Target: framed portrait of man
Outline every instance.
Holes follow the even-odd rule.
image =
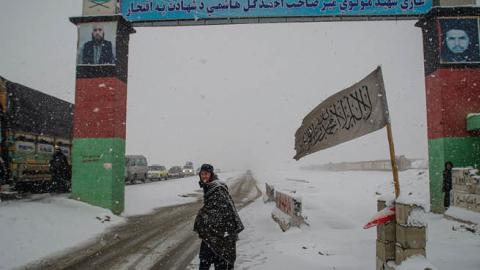
[[[455,64],[476,63],[480,63],[479,31],[478,18],[470,17],[463,18],[440,18],[438,22],[439,27],[440,63],[445,64]]]
[[[116,59],[116,40],[117,22],[95,22],[93,23],[83,23],[78,26],[79,39],[78,46],[77,65],[115,65]]]

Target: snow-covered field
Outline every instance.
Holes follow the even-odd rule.
[[[289,171],[259,171],[254,173],[263,191],[265,181],[276,186],[277,190],[295,191],[295,195],[302,197],[304,214],[308,217],[309,226],[291,229],[284,234],[270,216],[274,204],[258,201],[241,211],[241,216],[247,229],[239,236],[237,269],[261,270],[280,269],[319,269],[375,269],[375,250],[376,228],[364,230],[363,226],[376,213],[376,199],[381,195],[393,196],[393,188],[391,184],[391,172],[327,172],[291,170]],[[451,228],[460,224],[444,219],[441,215],[427,214],[428,226],[427,258],[438,270],[449,270],[453,269],[472,270],[480,270],[480,235],[462,230],[453,231]],[[415,199],[428,207],[428,174],[422,170],[409,170],[400,174],[402,196],[404,200]]]
[[[59,195],[39,194],[25,200],[0,202],[0,269],[11,269],[56,253],[63,252],[67,249],[91,240],[106,230],[125,221],[125,217],[147,213],[159,207],[187,203],[197,199],[193,197],[186,197],[180,196],[195,192],[199,189],[197,176],[179,179],[126,186],[125,195],[125,210],[121,217],[115,216],[108,210],[81,202],[69,199],[67,195]],[[241,174],[240,172],[220,173],[221,178],[227,182]]]

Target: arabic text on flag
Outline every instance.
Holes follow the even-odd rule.
[[[358,83],[331,96],[319,105],[304,118],[301,126],[297,131],[295,135],[295,148],[297,153],[294,158],[297,160],[307,155],[359,137],[382,128],[388,123],[389,119],[388,110],[381,68],[379,67]]]

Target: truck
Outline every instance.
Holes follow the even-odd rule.
[[[48,191],[52,180],[49,167],[49,163],[52,158],[55,146],[58,146],[67,157],[69,164],[71,164],[71,152],[73,124],[73,115],[74,105],[68,102],[20,84],[8,80],[0,76],[0,156],[5,168],[3,175],[0,175],[1,182],[11,185],[18,191]]]

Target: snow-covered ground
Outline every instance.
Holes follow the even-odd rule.
[[[51,196],[47,194],[35,195],[32,199],[17,201],[6,201],[0,203],[0,269],[9,269],[43,257],[49,254],[62,251],[67,248],[77,245],[92,238],[111,226],[123,222],[123,218],[113,215],[110,211],[70,199],[65,195]],[[110,216],[110,221],[101,221]]]
[[[166,206],[182,204],[194,201],[198,198],[190,195],[196,192],[201,192],[198,182],[199,181],[198,176],[193,176],[184,178],[165,181],[148,183],[139,185],[127,186],[125,193],[125,210],[122,216],[128,216],[146,214],[156,208]],[[219,176],[221,180],[228,183],[243,172],[229,172],[227,173],[221,173]]]
[[[181,196],[199,191],[198,176],[179,179],[126,186],[125,195],[125,212],[120,216],[115,216],[108,210],[81,202],[69,199],[67,195],[59,195],[39,194],[25,200],[0,202],[0,269],[11,269],[56,253],[63,252],[67,249],[93,239],[106,230],[125,221],[125,217],[148,213],[159,207],[187,203],[197,199],[193,197],[185,197]],[[241,172],[220,173],[220,178],[228,182],[238,176]]]
[[[270,216],[274,203],[265,204],[259,200],[241,211],[241,216],[247,228],[239,237],[237,269],[261,270],[284,269],[288,264],[288,269],[375,269],[375,246],[376,232],[375,227],[364,231],[363,226],[376,213],[376,199],[380,196],[393,197],[390,172],[329,172],[290,170],[288,171],[256,171],[255,176],[264,191],[264,181],[274,185],[278,190],[295,191],[295,195],[302,197],[304,215],[308,217],[309,226],[291,229],[284,234]],[[444,219],[441,215],[427,214],[428,230],[427,259],[439,270],[459,269],[466,270],[480,270],[480,235],[463,230],[452,230],[458,223]],[[428,174],[422,170],[411,170],[400,173],[402,200],[414,200],[428,207]],[[419,265],[414,261],[411,265]]]
[[[237,269],[261,270],[280,269],[360,269],[375,269],[375,228],[366,230],[361,229],[376,212],[376,200],[379,196],[393,197],[390,172],[328,172],[293,170],[255,171],[254,175],[263,191],[265,182],[272,184],[279,190],[290,192],[295,191],[295,195],[301,197],[303,202],[303,213],[310,225],[291,229],[284,234],[270,216],[274,203],[264,204],[261,198],[239,212],[247,228],[239,235]],[[107,210],[69,199],[65,196],[36,195],[31,200],[0,202],[0,269],[9,269],[65,250],[95,237],[102,232],[124,221],[127,216],[147,213],[158,207],[191,202],[196,197],[186,196],[199,190],[197,177],[135,185],[126,187],[126,212],[120,217],[114,216]],[[438,270],[480,270],[480,235],[461,228],[459,223],[445,219],[442,215],[427,214],[428,228],[427,258]],[[414,200],[428,208],[428,174],[423,170],[411,170],[400,173],[402,200]],[[221,179],[228,182],[238,176],[240,172],[221,174]],[[111,216],[111,221],[105,221],[106,216]]]

